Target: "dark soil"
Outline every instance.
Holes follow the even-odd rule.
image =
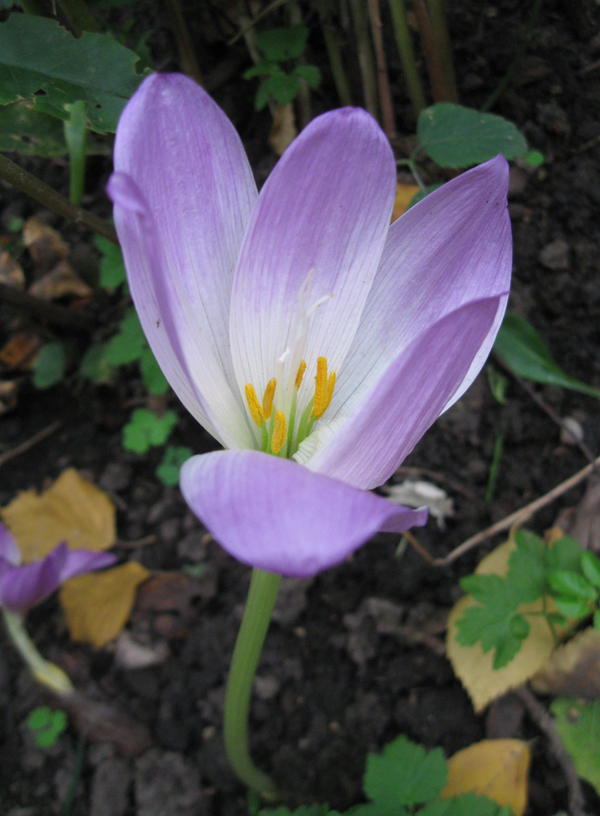
[[[70,642],[56,599],[32,611],[27,626],[43,652],[68,670],[79,688],[110,703],[148,729],[152,746],[139,756],[124,755],[108,742],[88,743],[72,816],[230,816],[246,813],[245,792],[228,769],[220,734],[226,676],[250,574],[208,539],[176,489],[162,487],[153,474],[161,452],[143,457],[123,452],[120,435],[132,402],[143,392],[132,376],[113,387],[69,389],[62,385],[44,393],[25,385],[17,409],[1,418],[0,439],[3,451],[15,447],[56,418],[64,422],[55,434],[1,468],[0,505],[6,504],[19,490],[42,486],[73,465],[117,499],[119,540],[130,543],[154,535],[153,544],[117,547],[117,553],[158,572],[201,563],[207,565],[192,602],[168,613],[138,611],[130,625],[135,638],[168,645],[168,659],[149,668],[121,668],[112,649],[98,651]],[[493,545],[491,541],[444,570],[432,568],[410,548],[397,556],[397,540],[381,535],[341,566],[306,582],[286,582],[259,668],[250,726],[256,762],[274,775],[290,806],[323,801],[340,810],[360,801],[365,756],[402,732],[430,748],[440,745],[448,755],[489,735],[533,739],[529,814],[548,816],[568,807],[565,777],[543,735],[517,702],[515,717],[474,715],[469,699],[442,653],[445,616],[460,593],[458,583]],[[514,170],[510,203],[516,253],[511,308],[531,321],[547,341],[557,362],[572,375],[600,388],[600,174],[600,67],[585,70],[600,59],[593,1],[545,3],[519,69],[493,110],[516,122],[547,163],[538,171]],[[428,469],[462,486],[466,494],[447,487],[457,511],[443,532],[432,522],[417,536],[433,555],[443,555],[471,535],[551,489],[587,463],[579,448],[560,442],[560,428],[512,381],[504,407],[494,401],[483,374],[463,399],[436,423],[405,464]],[[45,700],[0,632],[0,799],[2,816],[50,816],[58,813],[74,772],[78,735],[73,725],[51,750],[38,750],[24,725],[28,712]],[[512,0],[489,5],[462,3],[448,10],[462,103],[479,108],[503,77],[526,30],[528,10]],[[269,119],[252,113],[247,90],[235,79],[213,91],[243,134],[261,182],[274,162],[265,145]],[[587,447],[599,453],[600,406],[591,398],[552,387],[535,388],[558,416],[574,416],[584,428]],[[217,446],[181,409],[175,442],[202,452]],[[377,604],[366,599],[389,602],[405,630],[428,635],[421,644],[404,633],[378,634]],[[551,526],[558,512],[580,501],[583,485],[538,515],[530,524],[540,533]],[[505,434],[504,450],[493,501],[484,501],[496,432]],[[97,177],[87,203],[106,215],[102,189],[110,169],[108,161],[95,159],[91,170]],[[2,218],[35,213],[39,208],[8,189],[2,189]],[[415,126],[401,86],[395,89],[398,123],[407,135]],[[34,170],[64,190],[65,174],[32,160]],[[588,813],[600,813],[600,799],[585,785]],[[99,325],[106,324],[116,304],[98,305]],[[69,240],[81,235],[73,226],[62,230]]]

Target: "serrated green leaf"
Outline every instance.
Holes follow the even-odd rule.
[[[579,571],[582,550],[578,541],[570,536],[563,536],[554,543],[552,547],[547,548],[545,556],[546,568],[549,570],[566,570]]]
[[[177,414],[173,411],[168,411],[161,417],[146,409],[135,409],[132,414],[129,423],[123,427],[123,448],[141,454],[146,452],[152,447],[160,446],[164,444],[177,423]]]
[[[590,551],[586,551],[582,553],[581,560],[581,569],[586,579],[595,587],[600,588],[600,559],[595,554]]]
[[[535,329],[524,319],[507,311],[493,347],[494,352],[511,371],[519,377],[543,384],[551,384],[586,394],[600,399],[600,391],[568,375],[555,363],[542,339]]]
[[[318,88],[321,82],[321,73],[318,67],[314,65],[306,65],[302,64],[297,66],[294,70],[294,74],[304,79],[309,87],[312,89]]]
[[[512,607],[505,607],[493,604],[484,606],[480,605],[469,607],[457,622],[457,642],[463,646],[472,646],[479,642],[484,653],[494,649],[493,668],[498,669],[508,664],[518,652],[524,639],[511,631]]]
[[[573,760],[578,775],[592,785],[600,795],[600,700],[588,702],[565,698],[557,698],[551,705],[551,710],[555,718],[556,728],[565,747]]]
[[[299,89],[299,81],[297,76],[281,73],[272,76],[265,80],[263,84],[271,97],[277,102],[283,105],[288,104],[297,96]]]
[[[113,379],[114,375],[114,369],[106,360],[106,344],[102,343],[98,343],[89,347],[82,358],[79,367],[80,374],[96,384],[107,383]]]
[[[56,118],[35,110],[31,101],[19,101],[0,107],[0,151],[7,152],[16,151],[24,155],[33,155],[48,158],[55,158],[65,155],[67,151],[62,125]]]
[[[546,584],[546,576],[545,555],[547,548],[544,543],[539,537],[527,530],[519,530],[515,536],[515,548],[509,558],[509,567],[506,578],[518,604],[530,603],[543,596]]]
[[[548,583],[555,594],[566,596],[570,596],[585,601],[595,601],[598,596],[597,590],[589,583],[585,577],[574,571],[568,570],[553,570],[548,575]]]
[[[165,485],[173,487],[177,485],[179,481],[179,473],[182,465],[193,453],[190,448],[182,446],[172,446],[167,446],[162,460],[155,471],[157,476]]]
[[[102,254],[100,265],[100,286],[105,289],[113,289],[127,282],[125,267],[120,247],[102,236],[96,236],[94,240],[95,245]]]
[[[374,802],[381,816],[395,816],[400,808],[423,804],[437,797],[443,789],[447,779],[447,765],[442,749],[438,748],[428,752],[423,746],[414,743],[402,735],[385,747],[380,755],[369,754],[364,781],[364,789],[366,796]]]
[[[558,596],[553,596],[554,603],[559,610],[566,618],[573,619],[585,618],[590,612],[590,607],[587,602],[572,596]]]
[[[300,24],[282,28],[277,28],[258,32],[256,39],[258,46],[268,60],[282,62],[297,58],[304,52],[309,29]]]
[[[155,395],[161,395],[167,393],[170,386],[158,364],[150,347],[146,346],[141,352],[140,361],[140,369],[144,384],[149,393]]]
[[[269,92],[265,82],[262,82],[259,86],[255,98],[255,103],[254,103],[256,111],[262,110],[267,104],[269,100]]]
[[[119,332],[107,341],[105,359],[108,364],[114,366],[124,365],[140,359],[142,352],[147,346],[147,342],[137,315],[133,307],[126,311],[119,328]]]
[[[33,383],[35,387],[41,390],[51,387],[64,379],[66,368],[66,354],[64,345],[60,342],[53,342],[45,345],[41,350],[33,365]]]
[[[117,42],[111,35],[85,32],[78,40],[52,19],[32,15],[13,13],[0,27],[0,104],[11,103],[21,99],[31,99],[40,110],[68,119],[65,105],[82,100],[88,101],[87,120],[90,128],[99,132],[114,132],[122,109],[148,72],[137,74],[135,68],[139,60],[138,56]]]
[[[429,803],[419,812],[419,816],[501,816],[501,813],[512,814],[512,810],[502,808],[495,802],[485,797],[472,793],[464,793],[459,796],[437,799]]]
[[[429,157],[442,167],[455,168],[466,168],[493,158],[500,153],[510,160],[525,154],[527,147],[526,141],[514,124],[496,114],[482,113],[475,110],[451,103],[438,103],[422,111],[418,121],[417,135],[420,146]]]
[[[245,71],[242,76],[247,80],[260,76],[268,76],[277,73],[281,73],[282,70],[278,64],[272,61],[264,59],[260,61],[255,65]]]

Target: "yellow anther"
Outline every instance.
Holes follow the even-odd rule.
[[[287,438],[287,425],[285,416],[282,410],[277,410],[275,413],[274,429],[271,441],[271,449],[274,454],[278,454],[283,446]]]
[[[260,428],[264,421],[264,417],[262,409],[257,397],[254,387],[250,382],[245,385],[245,394],[250,413],[255,423],[256,423]]]
[[[303,380],[304,375],[307,365],[305,360],[302,360],[299,366],[296,377],[294,386],[297,391],[300,387]]]
[[[315,385],[314,406],[311,415],[318,419],[322,416],[327,406],[326,405],[328,387],[327,368],[327,362],[325,357],[319,357],[317,361],[317,373],[315,377]]]
[[[274,395],[276,387],[276,379],[272,378],[267,385],[263,396],[262,407],[262,412],[265,419],[271,418]]]
[[[328,409],[331,402],[334,390],[336,379],[336,372],[331,372],[328,378],[327,385],[327,391],[324,410],[323,409],[323,413]]]

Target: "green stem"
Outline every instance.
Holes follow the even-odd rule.
[[[277,790],[271,779],[254,765],[250,756],[248,740],[248,722],[250,701],[253,682],[282,576],[255,568],[252,573],[250,587],[242,621],[235,646],[230,669],[225,700],[224,723],[224,737],[226,752],[230,763],[238,778],[252,789],[266,796],[276,796]]]
[[[348,106],[352,105],[352,96],[350,88],[350,84],[344,66],[342,56],[342,51],[338,32],[331,19],[326,5],[325,0],[319,0],[318,8],[322,31],[333,77],[334,82],[340,101],[343,106]]]
[[[30,638],[24,626],[24,620],[22,616],[7,609],[2,609],[4,620],[9,634],[15,646],[32,672],[37,681],[45,685],[58,695],[71,695],[74,691],[74,687],[65,673],[59,667],[43,658]]]
[[[444,0],[427,0],[431,26],[436,47],[440,60],[447,92],[450,102],[458,102],[458,96],[452,56],[452,49],[448,29],[446,13],[444,5]]]
[[[412,39],[407,20],[404,0],[388,0],[392,17],[393,26],[408,92],[416,118],[426,105],[425,97],[419,73],[417,67]]]
[[[416,16],[420,34],[433,96],[435,102],[450,101],[443,70],[432,29],[428,10],[424,0],[413,0],[413,9]]]
[[[70,186],[70,200],[73,205],[79,206],[83,197],[85,180],[86,151],[87,141],[86,101],[80,100],[72,104],[65,106],[69,114],[69,119],[63,122],[65,138],[69,152]]]
[[[376,75],[369,33],[368,21],[365,8],[362,0],[350,0],[350,4],[361,76],[362,81],[365,106],[371,115],[378,119],[378,103]]]
[[[384,48],[379,0],[368,0],[368,12],[370,18],[373,42],[377,66],[377,73],[383,130],[392,142],[396,137],[392,100],[388,74]]]

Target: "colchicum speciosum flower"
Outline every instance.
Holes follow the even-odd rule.
[[[386,481],[437,417],[460,397],[476,377],[490,351],[505,310],[510,282],[512,244],[507,205],[508,167],[501,155],[457,178],[431,194],[390,226],[396,177],[394,157],[387,139],[373,118],[361,109],[343,108],[314,119],[282,156],[259,195],[239,136],[223,112],[199,86],[181,75],[154,75],[144,81],[121,116],[115,142],[115,170],[108,187],[133,299],[152,350],[181,402],[227,450],[193,457],[182,468],[181,487],[187,502],[223,546],[242,562],[278,574],[307,576],[341,561],[378,530],[400,531],[425,522],[427,512],[400,507],[366,491]]]

